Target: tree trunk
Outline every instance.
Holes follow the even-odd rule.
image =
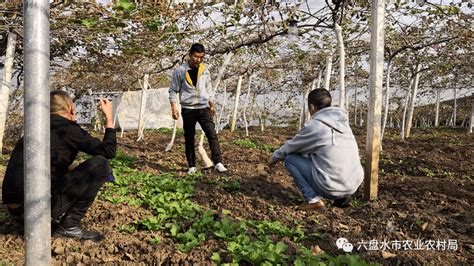
[[[250,96],[251,86],[252,78],[252,74],[249,78],[249,82],[248,89],[244,104],[243,113],[243,117],[245,126],[246,136],[247,137],[249,136],[248,127],[247,117],[246,114],[248,103]]]
[[[440,103],[440,89],[437,89],[436,94],[436,106],[435,123],[435,127],[438,127],[439,125],[439,119]]]
[[[340,60],[340,87],[339,102],[339,106],[342,108],[347,109],[346,107],[346,103],[345,98],[346,100],[345,79],[345,50],[343,41],[342,30],[341,26],[339,24],[335,23],[335,27],[334,29],[336,37]]]
[[[387,122],[388,115],[389,109],[390,89],[390,78],[391,70],[392,66],[391,61],[388,61],[386,76],[386,85],[385,96],[385,100],[383,123],[382,127],[381,140],[383,140],[384,135]]]
[[[218,116],[217,121],[216,131],[218,134],[220,130],[221,120],[222,115],[224,115],[225,109],[227,102],[227,96],[226,85],[224,82],[224,87],[223,104],[221,105],[221,109]]]
[[[350,112],[349,97],[349,92],[348,94],[346,90],[345,97],[345,108],[347,112],[348,117],[350,117]]]
[[[215,85],[212,92],[211,93],[211,99],[214,98],[214,97],[217,92],[223,73],[224,73],[227,66],[233,56],[233,52],[228,52],[225,57],[222,65],[219,70],[219,72],[215,82]],[[220,132],[219,131],[220,121],[220,114],[218,118],[217,117],[216,129],[216,133]],[[224,108],[225,102],[221,108],[221,110]],[[224,85],[224,91],[225,89],[225,83]]]
[[[300,117],[298,125],[298,130],[300,130],[305,122],[306,120],[305,116],[306,110],[306,104],[308,97],[309,94],[312,87],[312,85],[308,87],[308,88],[303,96],[302,103],[302,108],[300,113]]]
[[[257,99],[257,95],[256,91],[253,95],[252,100],[252,106],[250,110],[250,112],[251,116],[249,120],[250,120],[249,125],[252,120],[252,118],[254,118],[258,111],[256,110],[258,110]]]
[[[121,100],[117,107],[115,113],[113,121],[113,128],[115,128],[117,119],[118,117],[118,113],[120,109],[122,102]]]
[[[259,118],[261,130],[261,132],[264,132],[265,128],[266,116],[266,97],[264,93],[263,98],[263,111],[259,114]]]
[[[405,137],[408,138],[410,137],[410,133],[412,125],[413,119],[414,110],[416,101],[418,87],[419,81],[420,71],[421,65],[417,64],[414,84],[413,85],[412,94],[410,98],[410,103],[408,111],[408,115],[407,120]]]
[[[174,120],[173,123],[173,128],[172,137],[169,144],[167,146],[165,150],[165,152],[167,152],[171,150],[174,145],[176,135],[177,127],[177,120]]]
[[[317,88],[321,88],[322,76],[322,71],[323,70],[319,69],[318,80],[317,84]]]
[[[216,79],[214,88],[213,93],[216,93],[221,80],[223,74],[225,70],[233,55],[233,52],[228,52],[225,57],[224,61],[219,71],[218,75]]]
[[[0,155],[2,154],[3,144],[3,140],[6,124],[6,119],[8,111],[10,91],[11,91],[11,83],[14,58],[15,51],[17,39],[17,35],[13,32],[9,32],[7,42],[6,56],[4,65],[3,70],[3,76],[0,94]]]
[[[149,87],[148,79],[149,75],[145,73],[144,78],[142,90],[141,101],[139,114],[138,125],[138,136],[137,141],[143,140],[144,139],[145,117],[144,118],[145,113],[147,97],[148,85]]]
[[[232,133],[235,129],[235,128],[237,120],[238,109],[240,96],[241,90],[242,81],[243,77],[241,76],[239,76],[236,93],[235,94],[235,101],[233,115],[231,123],[231,127],[230,128]]]
[[[311,115],[309,111],[309,107],[308,102],[309,93],[317,88],[316,85],[316,80],[313,80],[312,85],[310,91],[308,91],[306,97],[305,101],[306,107],[306,117],[305,121],[310,121],[311,117]],[[320,72],[319,81],[321,80],[321,70]]]
[[[472,133],[473,132],[474,124],[474,94],[471,94],[471,114],[469,126],[469,133]]]
[[[200,140],[198,146],[198,152],[200,155],[205,165],[205,168],[208,168],[212,166],[213,164],[211,160],[208,156],[203,146],[204,138],[205,134],[201,129],[201,133]]]
[[[326,63],[326,69],[324,83],[324,88],[327,90],[329,90],[330,84],[330,80],[332,68],[333,50],[333,48],[331,48],[328,55],[327,54]]]
[[[384,52],[384,0],[374,0],[371,10],[371,39],[370,62],[370,76],[369,80],[370,88],[370,92],[368,105],[367,126],[366,155],[365,186],[364,195],[366,200],[373,200],[377,198],[378,190],[378,170],[381,140],[380,141],[381,127],[381,104],[382,96],[383,74]]]
[[[406,118],[410,96],[410,92],[414,82],[414,78],[411,78],[405,101],[404,106],[402,119],[401,128],[401,136],[402,140],[405,140],[405,130]]]
[[[456,126],[457,116],[457,91],[455,85],[453,89],[454,94],[453,111],[453,125]]]
[[[354,98],[354,125],[357,126],[357,86],[355,87]]]

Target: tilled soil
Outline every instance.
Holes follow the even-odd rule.
[[[357,254],[367,261],[390,265],[410,264],[415,265],[427,264],[444,265],[463,264],[474,265],[473,213],[471,207],[473,203],[474,144],[473,137],[463,129],[414,129],[412,137],[405,142],[401,141],[398,132],[389,130],[385,138],[380,162],[379,191],[378,199],[368,202],[363,199],[363,184],[355,195],[350,207],[342,209],[331,206],[331,202],[326,201],[328,208],[323,212],[299,212],[294,209],[303,199],[281,163],[272,170],[266,167],[272,151],[297,132],[284,128],[268,128],[264,133],[252,128],[249,139],[258,147],[246,148],[234,141],[246,139],[244,133],[223,131],[219,135],[224,162],[230,171],[225,176],[210,170],[203,170],[203,177],[198,180],[193,200],[208,209],[229,213],[235,219],[279,221],[291,228],[299,220],[307,237],[303,244],[309,248],[317,245],[326,253],[336,255],[345,253],[335,245],[337,238],[346,237],[354,246],[352,253]],[[220,248],[217,241],[210,239],[188,253],[178,251],[176,241],[163,233],[141,230],[131,233],[120,231],[119,227],[142,219],[150,214],[149,210],[124,204],[115,205],[98,197],[83,221],[85,227],[103,232],[106,238],[99,242],[52,238],[53,263],[74,263],[95,264],[123,262],[153,264],[211,264],[210,254]],[[138,158],[135,164],[137,170],[157,174],[177,171],[178,176],[185,176],[184,138],[179,136],[172,151],[164,152],[171,135],[154,131],[146,131],[144,141],[135,142],[137,132],[127,132],[119,141],[119,149],[126,154]],[[24,255],[22,230],[9,218],[3,206],[0,210],[0,262],[24,263]],[[416,251],[413,247],[404,249],[400,244],[409,240],[421,240],[425,244],[435,240],[433,248],[424,247]],[[365,131],[354,127],[362,159],[365,151]],[[391,243],[386,250],[370,250],[370,243],[380,245],[384,240]],[[224,183],[236,180],[240,187],[226,187]],[[157,236],[163,240],[158,244],[152,244],[149,240]],[[4,171],[7,161],[3,159],[0,170]],[[5,148],[6,153],[12,150],[11,146]]]

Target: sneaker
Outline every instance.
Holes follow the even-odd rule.
[[[98,232],[90,231],[84,229],[79,226],[77,226],[69,228],[62,227],[61,225],[57,225],[57,227],[53,234],[53,237],[64,237],[81,239],[86,240],[98,241],[102,239],[102,235]]]
[[[226,172],[227,170],[222,163],[217,163],[215,167],[215,171],[216,170],[221,173]]]
[[[189,175],[195,174],[197,172],[197,168],[195,167],[190,167],[187,173]]]
[[[322,200],[320,200],[314,203],[305,202],[298,206],[297,209],[297,210],[304,211],[321,210],[323,210],[325,209],[325,205]]]
[[[334,201],[333,205],[340,208],[344,208],[348,207],[352,199],[352,197],[351,196],[347,196],[339,199],[334,200]]]

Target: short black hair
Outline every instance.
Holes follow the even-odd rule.
[[[309,93],[308,98],[308,106],[311,104],[317,108],[319,110],[331,106],[332,98],[328,90],[320,88],[313,90]]]
[[[190,48],[189,53],[192,54],[194,52],[201,53],[205,52],[205,49],[203,45],[199,43],[193,43]]]

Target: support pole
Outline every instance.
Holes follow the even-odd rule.
[[[25,90],[24,101],[25,108],[24,113],[24,174],[25,178],[24,189],[25,221],[25,265],[51,265],[51,241],[50,168],[50,107],[49,70],[50,64],[49,1],[43,0],[26,0],[24,4],[24,68],[25,72],[24,77]]]
[[[372,200],[377,198],[378,190],[378,169],[381,139],[381,109],[382,92],[383,74],[384,52],[384,0],[372,0],[371,17],[372,17],[371,30],[370,72],[370,93],[368,107],[366,153],[365,186],[364,196],[368,200]]]

